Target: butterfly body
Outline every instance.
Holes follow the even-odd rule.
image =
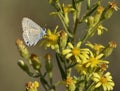
[[[24,19],[23,17],[22,24],[23,34],[23,38],[25,42],[26,45],[28,46],[32,46],[33,44],[33,46],[37,44],[38,41],[42,39],[42,37],[46,34],[45,30],[42,29],[38,24],[34,22],[30,19],[26,17]]]

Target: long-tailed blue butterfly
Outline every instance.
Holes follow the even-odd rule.
[[[42,29],[39,25],[30,19],[26,17],[24,19],[23,17],[22,24],[23,34],[23,38],[25,42],[26,45],[28,46],[32,46],[33,44],[33,46],[37,44],[38,41],[42,39],[42,38],[46,33],[46,31]]]

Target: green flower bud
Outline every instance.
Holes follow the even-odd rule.
[[[51,60],[51,55],[50,54],[46,54],[45,57],[46,60],[45,63],[46,72],[48,73],[48,77],[50,81],[51,85],[53,81],[52,79],[53,78],[52,75],[53,77],[52,73],[52,68],[53,68]]]
[[[60,48],[63,50],[66,46],[68,37],[66,32],[65,31],[61,31],[60,34]]]
[[[89,27],[92,27],[94,24],[94,17],[93,16],[89,16],[87,20],[87,23]]]
[[[46,54],[45,57],[46,61],[45,62],[46,71],[49,72],[53,71],[52,70],[52,66],[51,59],[51,55],[50,54]]]
[[[39,59],[37,55],[33,54],[32,53],[30,58],[32,63],[32,66],[34,69],[39,71],[41,66],[40,60]]]
[[[94,22],[97,23],[98,23],[101,18],[101,16],[104,10],[104,7],[100,6],[97,8],[97,10],[94,16]]]
[[[28,74],[30,73],[29,66],[28,68],[27,64],[25,64],[23,60],[19,60],[17,64],[18,64],[20,68]]]
[[[104,17],[105,19],[109,19],[112,15],[113,13],[113,9],[109,9],[105,12]]]

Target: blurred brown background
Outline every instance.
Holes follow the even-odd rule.
[[[21,35],[22,35],[21,22],[22,18],[25,17],[25,16],[30,18],[36,22],[43,27],[47,26],[48,27],[53,29],[56,25],[57,24],[59,24],[58,20],[55,18],[51,16],[49,16],[49,12],[51,12],[53,8],[48,4],[48,0],[0,0],[0,91],[25,91],[25,86],[24,88],[25,83],[31,80],[34,80],[27,76],[17,65],[17,62],[20,57],[18,51],[16,47],[15,42],[17,38],[22,38]],[[120,91],[120,48],[119,43],[120,45],[120,13],[119,11],[115,13],[111,19],[106,21],[105,24],[109,29],[109,31],[105,33],[100,37],[94,37],[96,38],[92,40],[94,40],[98,43],[107,44],[108,41],[114,40],[117,42],[118,46],[114,51],[112,55],[109,58],[110,62],[109,71],[111,72],[116,85],[114,91]],[[30,49],[30,51],[36,53],[40,55],[43,53],[43,50],[40,50],[40,48],[36,46],[36,47]],[[119,0],[116,0],[119,4],[120,2]],[[69,0],[63,0],[66,2]]]

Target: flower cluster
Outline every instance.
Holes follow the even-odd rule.
[[[49,0],[50,5],[51,5],[57,10],[53,12],[50,14],[58,16],[63,25],[63,29],[60,30],[57,25],[54,30],[50,29],[46,29],[46,30],[43,36],[41,33],[40,37],[41,37],[39,45],[44,48],[46,52],[48,48],[54,52],[50,53],[46,53],[44,57],[40,59],[36,54],[31,54],[28,50],[26,46],[23,42],[22,40],[18,39],[16,42],[18,49],[23,60],[19,60],[18,63],[19,67],[24,71],[31,77],[35,78],[39,78],[41,85],[44,87],[45,91],[56,91],[57,86],[62,85],[66,86],[66,91],[99,91],[103,90],[106,91],[112,91],[115,85],[110,72],[107,72],[108,66],[109,68],[110,61],[105,58],[109,57],[112,53],[114,48],[118,47],[117,46],[116,42],[112,41],[109,42],[108,45],[104,45],[99,43],[92,43],[89,39],[95,35],[96,34],[100,36],[105,32],[103,31],[108,31],[109,29],[105,27],[104,28],[103,22],[107,19],[111,18],[114,12],[118,10],[117,3],[113,2],[108,2],[108,5],[103,7],[102,4],[102,0],[97,0],[93,3],[89,0],[85,3],[87,7],[87,11],[83,14],[81,12],[82,6],[81,6],[85,0],[72,0],[72,2],[67,4],[63,4],[58,0]],[[26,91],[38,91],[37,88],[39,87],[39,83],[35,81],[36,82],[28,82],[26,85]],[[56,82],[54,80],[54,74],[56,77],[56,75],[53,71],[53,67],[56,68],[56,65],[59,70],[61,77],[61,79]],[[28,40],[27,42],[31,41],[34,43],[33,39],[37,38],[36,36],[32,36],[34,32],[34,27],[32,31],[28,30],[25,31],[30,31],[31,32],[25,32],[27,36]],[[84,23],[86,26],[85,31],[78,29],[77,27]],[[77,36],[78,34],[76,33],[83,34],[82,36]],[[77,75],[72,73],[77,71]],[[52,55],[56,55],[54,59]],[[55,60],[57,64],[53,64],[54,62]],[[44,31],[40,30],[38,31],[42,32]],[[71,17],[70,15],[71,12]],[[39,35],[38,38],[39,40]],[[42,59],[43,61],[40,60]]]

